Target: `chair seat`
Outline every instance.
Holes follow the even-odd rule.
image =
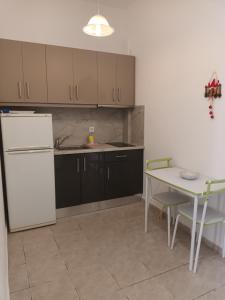
[[[185,203],[189,201],[190,201],[190,197],[187,196],[183,194],[176,192],[164,192],[153,195],[153,199],[154,199],[158,201],[165,207],[177,206],[177,205]]]
[[[207,225],[214,224],[222,222],[224,222],[225,218],[225,216],[221,213],[210,207],[207,207],[206,213],[205,220],[204,224]],[[192,221],[193,218],[193,208],[194,208],[193,204],[189,203],[191,204],[186,204],[179,207],[178,212],[178,213]],[[198,205],[197,216],[197,223],[201,223],[202,214],[203,210],[203,205]]]

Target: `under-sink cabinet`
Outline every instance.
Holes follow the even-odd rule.
[[[143,187],[143,150],[129,150],[125,151],[100,152],[92,153],[55,155],[55,170],[56,192],[56,207],[61,208],[73,206],[81,204],[94,202],[121,197],[142,193]]]
[[[55,165],[56,199],[56,207],[59,208],[68,207],[78,205],[83,203],[87,203],[99,201],[103,200],[104,190],[104,178],[103,157],[103,153],[89,153],[87,154],[72,154],[55,156]]]

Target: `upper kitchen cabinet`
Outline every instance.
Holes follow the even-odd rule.
[[[73,61],[74,83],[74,104],[98,104],[98,94],[97,71],[97,53],[94,51],[85,50],[77,49],[73,49]]]
[[[99,93],[99,104],[111,105],[132,106],[134,105],[135,74],[135,58],[131,56],[106,53],[98,52],[98,71]]]
[[[47,102],[47,93],[46,70],[46,60],[45,49],[46,49],[45,45],[29,43],[22,43],[23,70],[24,82],[23,87],[24,85],[24,94],[25,102],[29,102],[40,103]]]
[[[22,61],[22,46],[21,42],[0,39],[0,102],[21,102],[24,96],[23,80]]]
[[[98,52],[98,73],[99,95],[99,104],[113,105],[117,104],[116,91],[116,55],[114,54],[108,53]]]
[[[116,75],[117,97],[117,101],[119,105],[124,105],[133,106],[135,103],[135,59],[133,56],[121,55],[115,55],[117,56],[116,69],[117,70]]]
[[[62,103],[73,104],[73,96],[74,98],[73,91],[73,79],[74,81],[73,74],[73,49],[69,48],[54,46],[49,46],[49,44],[46,48],[46,55],[47,73],[48,95],[48,103]]]

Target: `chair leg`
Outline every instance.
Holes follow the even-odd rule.
[[[197,267],[199,256],[200,249],[202,237],[204,224],[205,220],[206,211],[207,207],[207,201],[205,201],[203,209],[201,222],[200,227],[198,240],[196,252],[194,263],[194,267],[193,272],[196,273]]]
[[[171,224],[171,210],[169,206],[167,208],[167,216],[168,230],[168,247],[170,247],[170,242],[171,236],[170,238],[171,232],[170,226]]]
[[[172,223],[174,225],[176,220],[177,208],[178,207],[174,206],[173,209]]]
[[[223,248],[222,257],[225,258],[225,222],[224,220],[223,227]]]
[[[172,239],[171,248],[172,250],[174,248],[174,244],[177,231],[178,224],[180,216],[179,213],[176,218],[176,220],[174,230]]]

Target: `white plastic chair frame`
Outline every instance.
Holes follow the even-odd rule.
[[[212,190],[212,186],[220,184],[225,184],[225,179],[221,179],[223,180],[214,180],[208,181],[206,182],[207,186],[207,190],[206,191],[203,195],[204,204],[203,207],[202,215],[200,225],[199,232],[197,240],[197,245],[195,257],[194,264],[193,272],[196,273],[197,269],[198,262],[201,243],[204,226],[208,226],[213,225],[220,223],[223,223],[225,226],[225,216],[223,220],[223,221],[214,222],[214,223],[205,224],[205,220],[206,214],[209,198],[211,196],[222,193],[225,193],[225,188],[215,189],[217,190]],[[176,219],[173,236],[172,240],[171,249],[173,249],[179,220],[181,214],[178,214],[176,218]],[[222,256],[224,259],[225,255],[225,227],[224,229],[223,246]],[[181,215],[184,216],[185,218],[185,215]]]

